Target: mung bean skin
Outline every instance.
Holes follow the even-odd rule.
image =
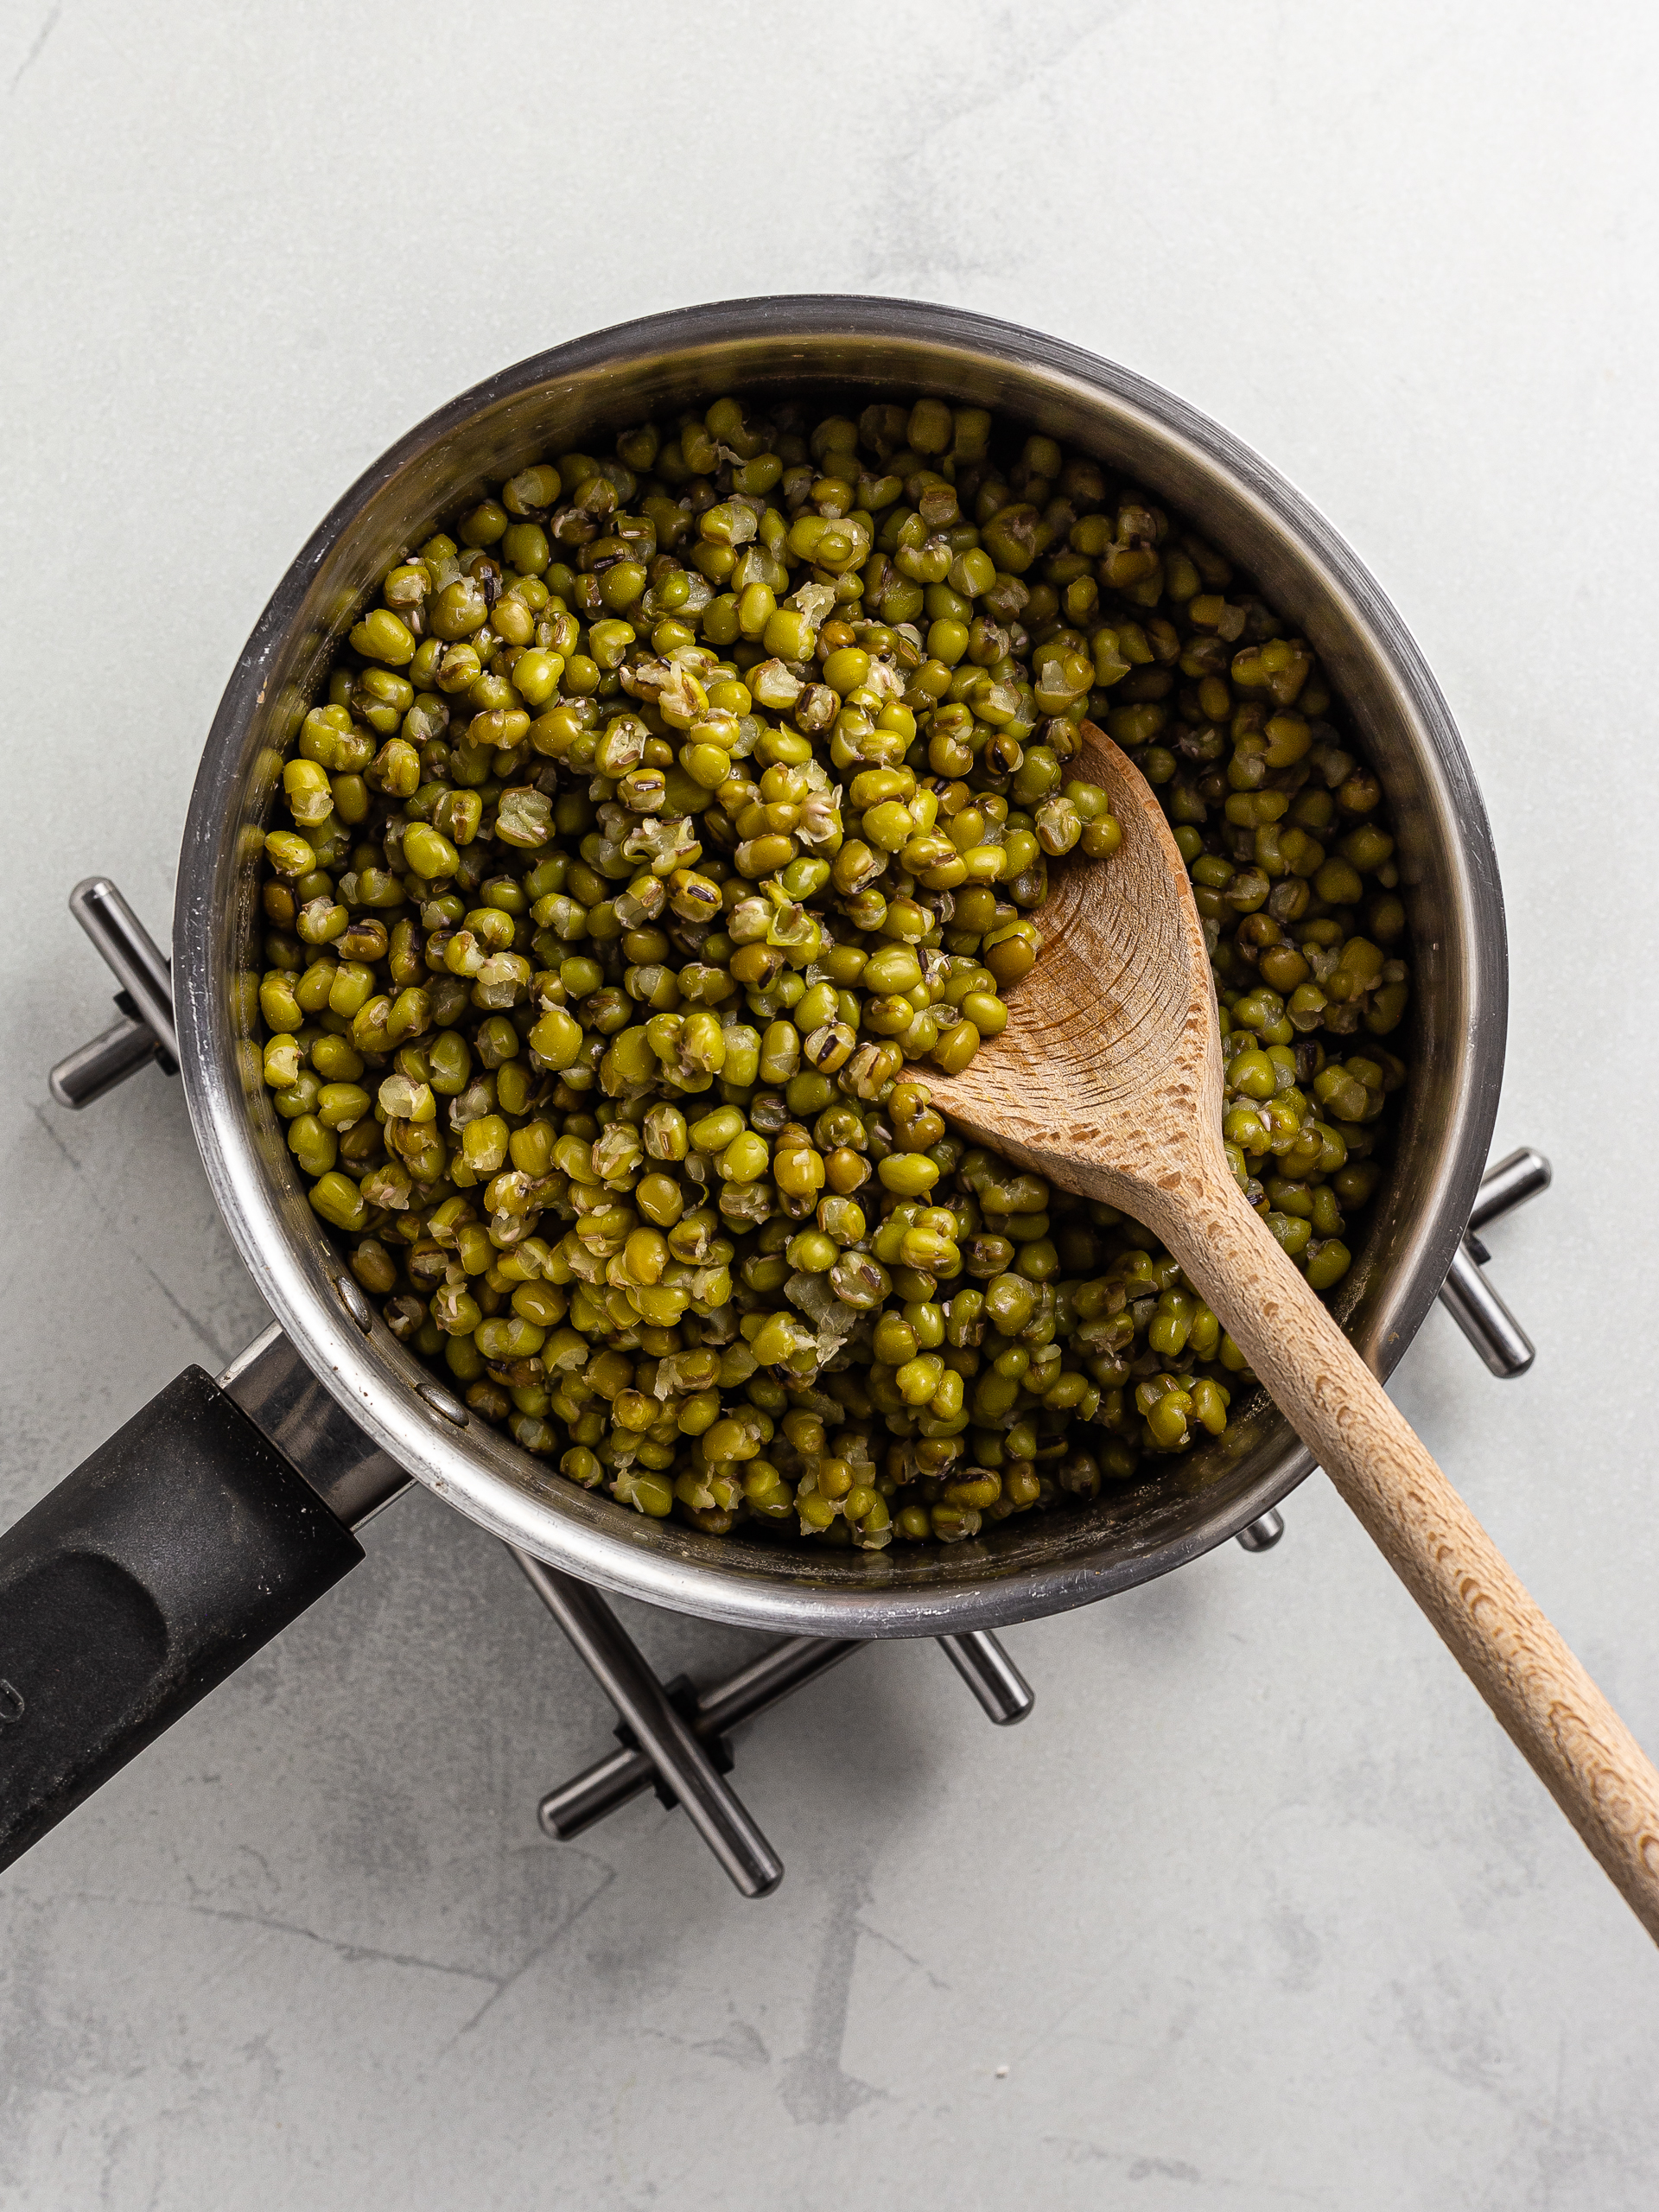
[[[353,625],[321,700],[296,719],[266,852],[260,1049],[290,1156],[394,1332],[527,1451],[648,1516],[842,1548],[970,1540],[1010,1516],[1081,1503],[1225,1431],[1255,1380],[1214,1315],[1152,1235],[1109,1207],[1074,1198],[953,1133],[931,1101],[928,1070],[958,1071],[1006,1025],[1006,998],[1039,957],[1050,867],[1109,866],[1122,835],[1103,792],[1074,768],[1089,721],[1124,745],[1159,793],[1190,870],[1217,976],[1226,1071],[1223,1133],[1235,1174],[1281,1246],[1321,1293],[1343,1280],[1406,1065],[1389,1046],[1410,1005],[1404,912],[1380,784],[1343,738],[1316,657],[1202,538],[1090,459],[927,394],[820,418],[725,396],[704,411],[626,429],[603,451],[556,453],[462,502],[454,525],[404,550]]]

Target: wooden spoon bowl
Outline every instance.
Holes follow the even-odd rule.
[[[1076,772],[1107,790],[1123,835],[1121,848],[1107,862],[1071,861],[1058,870],[1039,920],[1046,944],[1036,968],[1011,993],[1007,1028],[958,1077],[929,1080],[941,1110],[1064,1187],[1130,1211],[1162,1236],[1158,1194],[1203,1158],[1207,1176],[1217,1168],[1230,1181],[1219,1126],[1224,1076],[1215,994],[1201,922],[1192,899],[1185,862],[1151,790],[1118,747],[1088,724]]]
[[[1041,918],[1046,943],[1033,970],[1010,995],[1007,1027],[957,1077],[929,1078],[937,1104],[963,1129],[1061,1187],[1120,1207],[1153,1230],[1172,1252],[1654,1939],[1659,1942],[1659,1774],[1535,1603],[1233,1179],[1220,1134],[1224,1065],[1211,970],[1185,864],[1154,794],[1118,747],[1087,723],[1078,772],[1105,787],[1123,833],[1121,849],[1103,863],[1073,863],[1060,872]]]

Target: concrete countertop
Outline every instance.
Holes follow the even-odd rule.
[[[79,1116],[49,1103],[47,1067],[107,1020],[107,982],[63,905],[75,880],[106,869],[163,935],[187,791],[220,686],[270,588],[332,499],[410,422],[491,369],[582,330],[693,300],[792,289],[900,294],[983,308],[1126,360],[1211,411],[1281,466],[1350,537],[1412,624],[1457,713],[1491,811],[1510,906],[1515,1003],[1497,1142],[1550,1154],[1554,1191],[1492,1232],[1494,1275],[1539,1346],[1527,1378],[1496,1383],[1437,1310],[1398,1375],[1399,1401],[1640,1738],[1659,1749],[1656,1276],[1653,611],[1656,29],[1630,0],[1567,14],[1533,0],[889,3],[834,10],[363,7],[17,0],[3,20],[3,712],[0,1296],[0,1524],[14,1517],[188,1362],[219,1367],[264,1319],[201,1177],[178,1086],[151,1071]],[[640,1804],[567,1848],[538,1835],[537,1795],[605,1747],[612,1716],[499,1547],[422,1494],[370,1529],[370,1562],[0,1880],[0,2208],[623,2208],[1178,2207],[1647,2210],[1659,2183],[1659,1961],[1332,1494],[1318,1480],[1291,1498],[1284,1544],[1257,1560],[1231,1547],[1125,1599],[1008,1635],[1039,1694],[1030,1722],[998,1736],[930,1644],[863,1653],[753,1732],[737,1779],[790,1867],[776,1898],[741,1904],[679,1816]],[[627,1608],[664,1670],[721,1669],[753,1639]]]

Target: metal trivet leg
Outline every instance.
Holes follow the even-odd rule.
[[[783,1863],[724,1778],[722,1769],[657,1677],[606,1601],[591,1587],[509,1546],[525,1576],[615,1707],[629,1735],[648,1758],[648,1764],[680,1804],[742,1895],[753,1897],[769,1894],[783,1878]]]
[[[607,1603],[592,1589],[515,1550],[513,1556],[620,1713],[621,1748],[543,1796],[537,1815],[545,1834],[569,1841],[624,1804],[654,1788],[664,1804],[681,1803],[744,1896],[766,1896],[782,1878],[782,1865],[723,1777],[734,1762],[727,1735],[865,1647],[868,1640],[800,1637],[784,1640],[718,1684],[699,1692],[684,1679],[665,1685],[658,1681]],[[992,1722],[1006,1726],[1024,1719],[1034,1705],[1033,1694],[997,1639],[986,1631],[969,1631],[937,1638]]]
[[[1285,1533],[1285,1522],[1276,1508],[1269,1508],[1266,1512],[1237,1533],[1236,1542],[1248,1553],[1255,1554],[1268,1551],[1280,1541]]]
[[[1467,1230],[1455,1256],[1440,1296],[1493,1374],[1509,1380],[1526,1371],[1535,1356],[1533,1345],[1481,1270],[1491,1256],[1478,1231],[1549,1186],[1553,1173],[1549,1161],[1538,1151],[1522,1147],[1490,1167],[1484,1177]]]
[[[177,1052],[169,965],[113,882],[99,875],[82,880],[70,894],[69,908],[121,985],[115,1000],[122,1019],[53,1068],[48,1080],[52,1096],[63,1107],[82,1109],[153,1059],[170,1076],[177,1071]]]

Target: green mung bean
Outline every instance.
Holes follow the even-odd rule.
[[[464,1389],[468,1406],[573,1480],[653,1517],[858,1548],[971,1538],[1013,1515],[1086,1501],[1227,1430],[1254,1381],[1230,1337],[1150,1232],[963,1141],[930,1103],[926,1071],[962,1069],[1007,1023],[1005,998],[1039,957],[1050,866],[1109,865],[1122,836],[1103,792],[1073,768],[1090,721],[1123,744],[1158,791],[1188,865],[1216,973],[1227,1072],[1223,1135],[1239,1183],[1316,1290],[1342,1281],[1405,1063],[1389,1047],[1410,1005],[1405,917],[1380,784],[1355,753],[1313,652],[1183,520],[1044,436],[1003,438],[991,416],[929,395],[810,420],[792,404],[722,397],[705,411],[625,430],[605,454],[557,453],[462,503],[454,524],[404,550],[351,626],[322,701],[297,721],[265,850],[263,1068],[293,1157],[395,1334]]]

